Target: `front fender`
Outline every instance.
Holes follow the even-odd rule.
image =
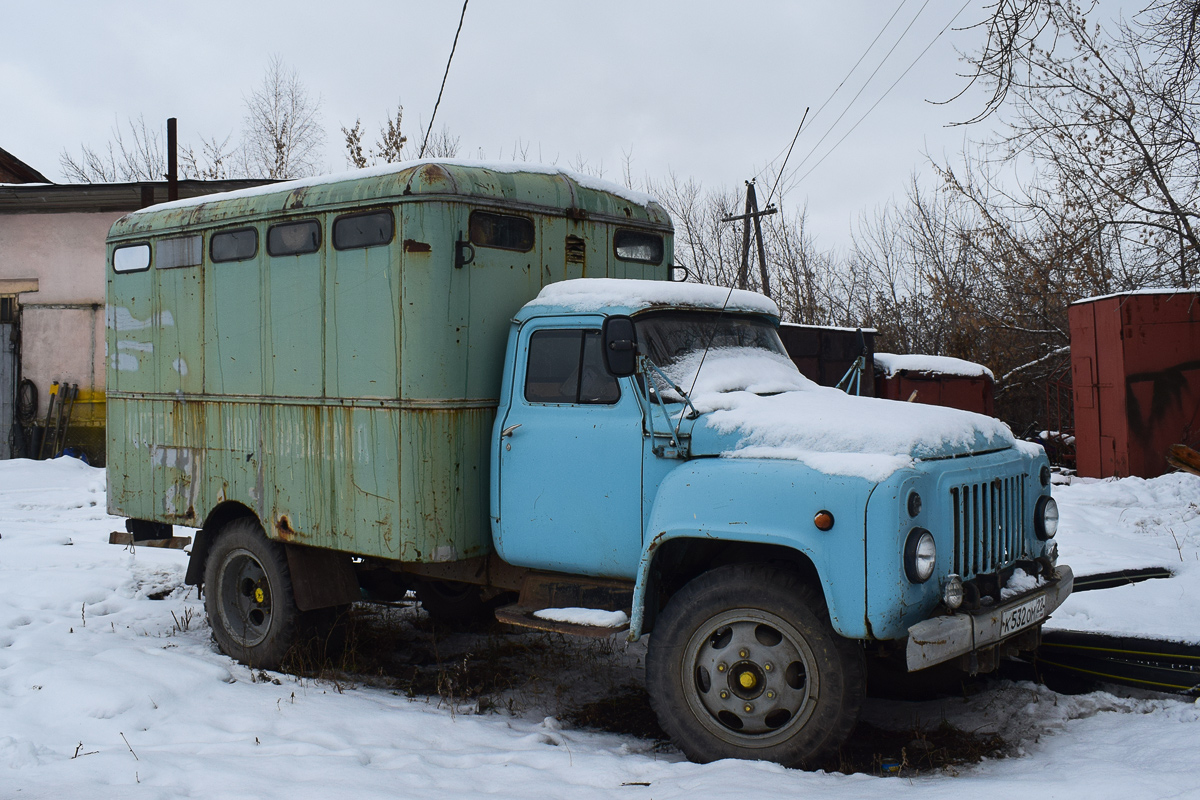
[[[814,565],[825,597],[834,629],[844,637],[867,638],[865,568],[865,508],[875,484],[865,479],[824,474],[795,461],[731,458],[705,458],[684,463],[664,477],[653,499],[637,573],[629,638],[637,638],[642,633],[646,587],[657,552],[669,540],[684,538],[781,546],[801,553]],[[812,519],[822,509],[833,513],[835,525],[827,532],[818,531]]]

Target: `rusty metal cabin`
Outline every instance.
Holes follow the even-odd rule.
[[[111,514],[199,528],[247,512],[255,514],[273,539],[410,562],[451,561],[488,553],[488,449],[511,316],[549,282],[578,277],[668,278],[672,252],[670,216],[648,197],[555,169],[426,162],[399,165],[168,204],[121,217],[109,234],[107,283],[108,505]]]
[[[1131,292],[1081,300],[1069,307],[1077,466],[1080,476],[1099,478],[1137,476],[1149,479],[1171,471],[1166,457],[1172,444],[1200,447],[1200,292],[1182,288]]]

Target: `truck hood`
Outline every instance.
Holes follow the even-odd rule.
[[[837,389],[819,386],[800,374],[788,358],[768,351],[743,349],[709,352],[697,378],[687,364],[676,365],[667,373],[684,389],[694,382],[690,396],[700,416],[682,426],[691,431],[691,455],[796,460],[827,473],[849,475],[879,481],[920,459],[939,459],[1012,447],[1015,440],[1009,428],[997,419],[957,409],[849,395]]]

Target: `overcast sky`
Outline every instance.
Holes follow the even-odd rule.
[[[631,153],[634,177],[692,176],[707,186],[738,186],[784,153],[807,105],[813,108],[789,163],[789,173],[816,147],[790,184],[784,204],[808,207],[812,232],[821,246],[844,247],[853,220],[902,192],[912,171],[928,174],[923,153],[954,157],[966,136],[984,136],[987,130],[947,126],[973,116],[984,99],[978,91],[941,106],[965,86],[958,54],[979,45],[978,31],[958,30],[984,18],[986,0],[920,0],[597,2],[471,0],[434,128],[444,125],[461,140],[460,156],[510,159],[516,142],[525,142],[529,160],[569,166],[580,158],[619,182],[625,153]],[[330,172],[347,169],[340,127],[360,118],[372,133],[399,99],[411,137],[432,112],[461,9],[461,2],[228,2],[209,0],[201,4],[63,2],[10,4],[5,10],[5,44],[0,50],[0,146],[58,182],[60,152],[105,144],[115,124],[140,114],[164,130],[167,116],[179,118],[181,142],[197,142],[200,136],[239,136],[247,96],[275,53],[296,70],[309,91],[319,98],[327,135],[324,158]],[[882,35],[846,82],[837,88],[882,30]]]

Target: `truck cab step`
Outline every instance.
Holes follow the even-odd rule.
[[[630,629],[627,613],[624,623],[618,626],[587,625],[535,617],[536,612],[547,610],[517,603],[495,609],[496,620],[502,623],[536,630],[597,638],[604,638]]]

